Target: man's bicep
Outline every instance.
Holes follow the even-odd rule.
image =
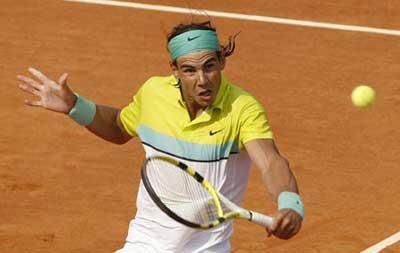
[[[128,133],[123,124],[121,120],[121,111],[119,111],[117,117],[116,121],[117,125],[120,130],[121,134],[121,136],[124,142],[126,142],[130,140],[133,136]]]
[[[272,159],[276,159],[281,157],[273,139],[253,139],[255,140],[251,140],[244,143],[244,146],[250,158],[257,168],[261,170],[267,169]]]
[[[259,102],[254,99],[247,103],[243,109],[240,116],[240,127],[239,140],[241,145],[253,140],[273,139],[273,135],[266,112],[263,107]]]
[[[139,89],[139,90],[133,97],[132,101],[119,112],[118,117],[117,116],[118,122],[117,120],[118,125],[123,132],[131,137],[133,137],[137,136],[137,132],[136,131],[140,123],[140,119],[142,104],[142,99],[141,99],[144,87],[143,87]]]

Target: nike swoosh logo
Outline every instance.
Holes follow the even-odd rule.
[[[211,130],[209,131],[209,135],[212,136],[222,131],[224,129],[220,129],[220,130],[213,131]]]
[[[192,37],[188,37],[187,40],[190,41],[194,40],[200,37],[200,35],[198,36]]]

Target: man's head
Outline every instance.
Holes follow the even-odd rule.
[[[225,66],[225,58],[232,54],[234,50],[234,37],[229,39],[228,46],[220,46],[215,28],[211,26],[210,22],[205,23],[199,23],[181,24],[175,27],[172,32],[168,35],[168,49],[170,54],[172,71],[176,78],[180,80],[183,98],[190,108],[195,112],[200,109],[204,109],[209,106],[214,102],[218,92],[221,81],[221,72]]]

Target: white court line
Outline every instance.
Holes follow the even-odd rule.
[[[107,0],[65,0],[63,1],[107,5],[125,7],[140,9],[159,11],[166,12],[189,14],[200,15],[204,15],[204,11],[210,16],[253,21],[265,22],[299,26],[314,27],[328,29],[351,31],[370,33],[382,34],[396,36],[400,36],[400,30],[395,30],[376,28],[360,26],[346,25],[300,20],[282,18],[254,15],[248,15],[237,13],[233,13],[205,10],[198,11],[196,12],[192,9],[177,7],[159,5],[143,4],[142,3],[126,2]]]
[[[379,252],[383,249],[399,241],[400,239],[400,232],[399,232],[395,234],[376,244],[361,252],[362,253],[375,253]]]

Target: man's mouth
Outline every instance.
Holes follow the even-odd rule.
[[[199,93],[199,97],[203,100],[207,102],[210,102],[212,98],[212,91],[210,90],[207,90],[203,91]]]
[[[200,92],[199,95],[203,97],[207,97],[212,95],[212,94],[211,90],[205,90],[207,91]]]

